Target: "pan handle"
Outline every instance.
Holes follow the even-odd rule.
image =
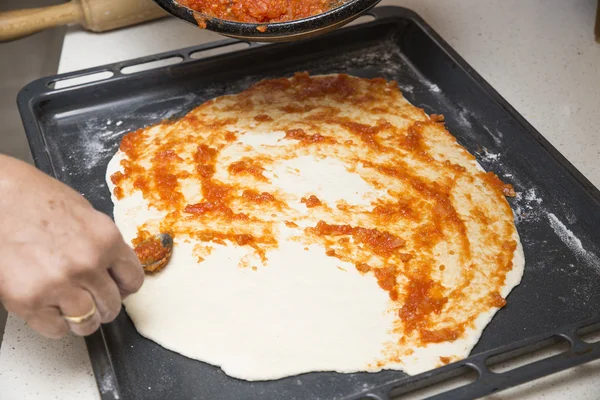
[[[71,23],[80,23],[85,18],[80,3],[72,1],[67,3],[50,7],[34,8],[0,13],[0,42],[10,41],[24,37],[46,29]]]

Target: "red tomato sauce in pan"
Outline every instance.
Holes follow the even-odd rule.
[[[323,13],[342,4],[344,1],[328,0],[178,0],[178,3],[182,5],[207,16],[227,20],[249,23],[268,23],[292,21],[305,18]]]

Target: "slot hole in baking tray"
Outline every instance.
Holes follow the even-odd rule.
[[[392,390],[389,396],[391,400],[418,400],[425,399],[445,393],[466,386],[475,382],[479,377],[478,371],[468,365],[464,365],[450,370],[446,372],[434,375]]]
[[[146,71],[177,64],[183,61],[183,57],[179,56],[175,56],[157,60],[128,66],[121,68],[121,73],[125,74],[127,75]]]
[[[193,59],[199,59],[211,57],[223,54],[232,52],[246,49],[252,46],[248,42],[238,42],[218,47],[193,52],[188,56]]]
[[[490,371],[497,374],[501,374],[557,355],[568,352],[571,347],[570,342],[563,337],[555,336],[532,345],[522,347],[503,353],[489,357],[486,361],[486,365]]]
[[[582,328],[577,331],[578,336],[585,342],[591,344],[595,343],[600,342],[600,323],[596,323]]]
[[[95,72],[62,79],[57,79],[52,81],[47,84],[48,87],[52,89],[60,89],[83,85],[84,84],[100,81],[112,78],[114,76],[114,72],[110,71],[103,71],[99,72]]]

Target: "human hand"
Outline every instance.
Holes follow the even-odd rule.
[[[78,335],[84,336],[95,332],[100,324],[112,321],[120,313],[122,299],[140,288],[144,278],[143,270],[133,250],[124,242],[120,233],[110,217],[98,212],[77,192],[28,165],[0,154],[0,300],[7,310],[20,316],[34,329],[46,337],[61,338],[71,330]],[[80,317],[89,315],[84,321],[64,317]]]

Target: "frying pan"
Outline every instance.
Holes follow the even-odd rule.
[[[266,24],[246,23],[224,20],[207,16],[180,5],[174,0],[153,0],[160,6],[172,15],[193,24],[197,25],[205,23],[207,29],[223,35],[243,40],[266,42],[278,42],[293,41],[310,37],[325,33],[349,23],[376,5],[381,0],[348,0],[341,5],[326,12],[312,17],[292,21]],[[266,30],[257,28],[267,26]]]

